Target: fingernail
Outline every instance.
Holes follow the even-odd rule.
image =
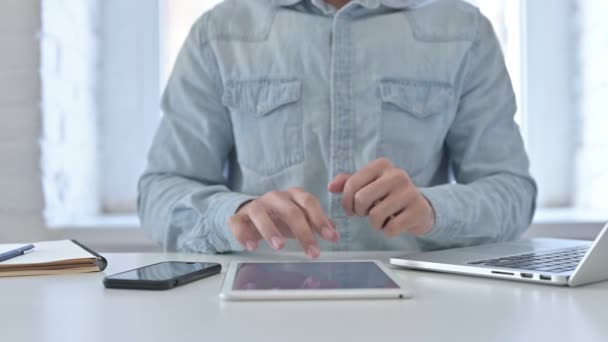
[[[321,231],[321,233],[322,237],[326,240],[333,240],[335,235],[333,230],[328,227],[323,227]]]
[[[256,242],[250,240],[246,242],[245,246],[248,251],[253,251],[255,250],[257,246]]]
[[[315,245],[308,247],[306,253],[309,258],[314,259],[320,256],[320,250],[318,246],[313,246]]]
[[[282,249],[283,245],[283,240],[280,238],[276,236],[271,238],[271,243],[272,247],[276,250],[278,250]]]

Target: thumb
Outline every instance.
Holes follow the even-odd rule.
[[[342,174],[337,175],[328,185],[328,191],[335,194],[339,193],[343,193],[344,187],[347,181],[351,176],[352,175],[342,173]]]

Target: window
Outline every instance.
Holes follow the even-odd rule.
[[[159,107],[160,94],[180,48],[193,22],[221,0],[89,0],[68,3],[43,0],[42,65],[43,83],[44,135],[42,139],[46,216],[50,225],[62,225],[87,217],[112,214],[134,214],[137,179],[143,170],[148,149],[161,114]],[[470,0],[491,20],[502,46],[518,100],[517,121],[521,127],[532,162],[532,171],[539,184],[539,208],[557,208],[608,209],[608,163],[602,153],[608,146],[608,137],[601,128],[608,126],[604,113],[608,105],[608,75],[602,59],[608,52],[604,42],[608,36],[608,24],[596,13],[602,13],[602,1],[548,0]],[[68,13],[73,19],[73,28],[63,25]]]
[[[573,119],[580,129],[579,134],[575,134],[576,163],[575,178],[575,197],[573,202],[576,207],[589,208],[603,214],[603,220],[608,214],[608,160],[606,156],[608,149],[608,117],[605,113],[608,109],[608,69],[605,61],[608,54],[608,23],[603,17],[607,2],[599,0],[577,1],[570,5],[578,21],[573,32],[574,44],[579,48],[574,51],[581,51],[572,62],[577,70],[574,95],[578,118]]]
[[[193,0],[165,0],[163,17],[164,23],[164,34],[162,38],[164,47],[162,53],[163,63],[162,67],[165,80],[169,74],[184,41],[191,28],[192,24],[205,12],[206,12],[222,1],[220,0],[207,0],[203,1]]]
[[[608,127],[608,120],[603,113],[608,106],[608,75],[603,60],[608,51],[606,44],[601,43],[608,39],[608,25],[601,17],[603,2],[599,0],[584,1],[568,0],[551,1],[547,0],[524,1],[520,0],[472,0],[492,22],[503,47],[507,64],[517,94],[519,111],[517,118],[521,126],[531,160],[531,168],[539,186],[539,208],[572,208],[586,216],[604,219],[608,218],[608,164],[601,151],[608,147],[608,137],[601,127]],[[564,217],[560,212],[556,217]]]
[[[524,111],[522,109],[522,71],[522,13],[521,2],[517,0],[467,0],[472,4],[478,6],[480,10],[491,22],[502,47],[506,63],[516,95],[519,110],[516,116],[516,120],[522,129],[525,129],[525,121],[522,117]]]
[[[42,11],[43,28],[41,34],[44,127],[41,141],[43,158],[42,162],[47,224],[53,228],[95,222],[95,217],[111,215],[133,215],[136,209],[137,181],[145,167],[146,156],[161,115],[159,105],[161,91],[181,44],[194,20],[221,0],[118,0],[62,2],[43,0]]]

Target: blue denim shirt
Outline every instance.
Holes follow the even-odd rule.
[[[300,187],[317,196],[327,213],[336,223],[343,239],[336,245],[320,241],[322,250],[389,250],[414,251],[466,245],[517,238],[528,226],[533,215],[536,190],[519,130],[514,120],[515,98],[500,47],[489,21],[475,8],[460,1],[380,0],[354,0],[337,12],[321,0],[227,0],[202,16],[194,25],[182,49],[162,99],[164,114],[150,152],[148,167],[139,184],[139,213],[143,225],[166,249],[209,253],[242,250],[226,223],[242,203],[269,191]],[[372,229],[365,218],[347,218],[340,204],[340,196],[328,193],[326,184],[340,172],[353,173],[379,157],[386,157],[407,173],[436,210],[436,224],[428,236],[416,237],[406,234],[390,239]],[[297,242],[287,248],[298,248]]]

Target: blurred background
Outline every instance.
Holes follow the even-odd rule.
[[[178,51],[192,23],[204,12],[221,1],[215,0],[0,0],[0,242],[29,241],[58,238],[76,238],[102,251],[158,250],[143,232],[135,215],[137,179],[143,170],[147,151],[160,117],[159,98]],[[529,235],[536,235],[593,239],[608,217],[608,112],[608,21],[603,18],[608,11],[608,2],[601,0],[472,0],[492,22],[501,43],[518,98],[519,109],[517,116],[532,161],[532,171],[539,184],[538,211]]]

